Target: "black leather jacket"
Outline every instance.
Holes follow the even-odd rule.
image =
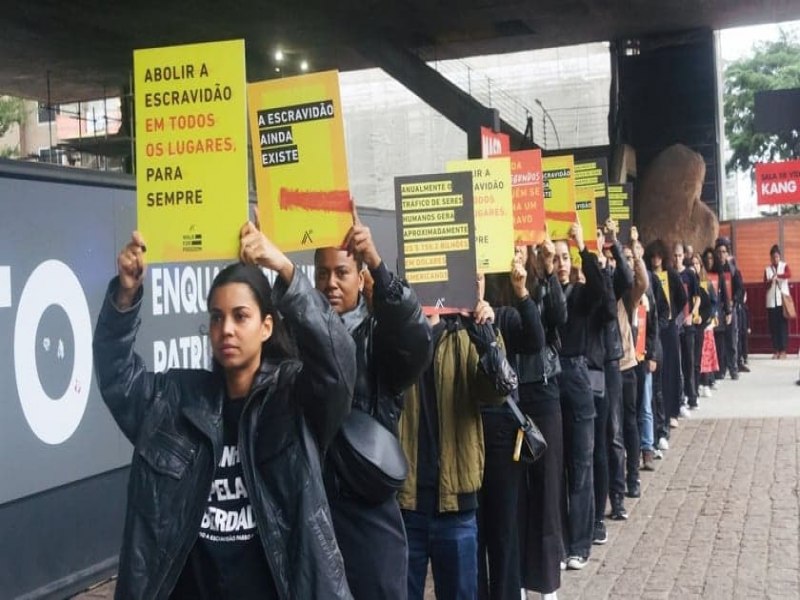
[[[560,371],[560,365],[558,355],[560,348],[560,340],[557,327],[565,325],[568,316],[566,298],[556,276],[553,274],[538,280],[533,296],[540,314],[545,337],[545,345],[536,353],[527,353],[521,352],[516,355],[515,365],[518,375],[520,387],[524,384],[543,383],[553,380]]]
[[[352,598],[346,581],[343,560],[336,541],[321,474],[320,451],[330,441],[350,407],[355,377],[354,343],[324,297],[314,290],[298,269],[288,287],[278,278],[273,292],[276,305],[293,331],[302,360],[265,361],[256,377],[241,417],[239,448],[245,481],[263,547],[279,596],[284,599],[315,598]],[[118,281],[113,280],[101,311],[94,338],[94,357],[101,394],[121,430],[135,446],[130,475],[127,510],[115,598],[156,599],[169,598],[196,540],[215,470],[222,454],[222,404],[226,390],[222,374],[199,370],[174,370],[158,374],[148,372],[141,358],[133,352],[142,290],[131,310],[119,311],[112,302]]]
[[[403,392],[413,384],[431,361],[433,350],[431,329],[414,292],[405,282],[394,275],[382,264],[372,273],[375,281],[371,315],[362,297],[355,309],[343,315],[343,319],[356,344],[357,376],[353,400],[353,408],[369,413],[397,436],[397,425],[403,403]]]

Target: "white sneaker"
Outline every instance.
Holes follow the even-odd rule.
[[[680,416],[683,418],[688,418],[692,415],[687,405],[681,405],[680,409],[679,410]]]
[[[541,594],[541,599],[544,600],[557,600],[557,592],[550,592],[552,593]]]
[[[709,397],[708,394],[706,386],[702,385],[698,387],[698,397],[705,397],[703,398]]]
[[[658,450],[665,451],[669,450],[669,443],[667,439],[663,437],[661,437],[658,441],[657,448],[658,446]]]

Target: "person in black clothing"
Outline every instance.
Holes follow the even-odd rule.
[[[528,478],[524,477],[528,468],[525,462],[513,459],[519,425],[506,404],[498,406],[484,405],[482,411],[486,457],[483,485],[479,497],[479,577],[478,598],[482,600],[518,600],[522,586],[520,546],[525,530],[519,523],[526,517],[519,513],[527,510],[520,501],[521,486],[525,487]],[[518,374],[521,357],[532,357],[541,353],[545,345],[545,335],[538,301],[530,294],[539,291],[537,284],[528,286],[528,279],[536,276],[527,269],[529,248],[517,246],[510,276],[500,275],[487,276],[487,300],[495,307],[496,323],[504,341],[508,360]],[[560,419],[558,425],[558,440],[553,439],[546,423],[537,421],[537,425],[548,430],[542,433],[549,445],[544,457],[540,458],[539,463],[550,458],[555,442],[556,452],[560,452]],[[511,401],[518,402],[523,412],[530,413],[528,393],[532,384],[528,381],[526,385],[526,402],[522,404],[518,389],[514,391]],[[541,512],[536,519],[538,530],[542,529]],[[553,505],[558,519],[560,506],[557,500]],[[555,553],[555,561],[560,560],[560,550]],[[554,587],[546,589],[551,592],[559,587],[557,582]],[[539,576],[550,575],[536,569]],[[537,493],[545,492],[537,485]],[[556,561],[555,572],[560,574]]]
[[[699,314],[700,300],[699,279],[693,268],[689,268],[685,263],[684,245],[676,242],[673,253],[674,263],[681,280],[687,299],[682,318],[679,315],[679,336],[681,348],[681,365],[683,381],[683,392],[688,404],[688,409],[697,409],[697,384],[695,376],[696,370],[695,366],[696,326],[700,319]],[[686,409],[681,407],[682,414]]]
[[[622,520],[628,518],[624,507],[625,479],[625,453],[623,415],[623,379],[619,364],[624,354],[619,323],[616,317],[616,301],[623,297],[633,286],[633,273],[623,259],[621,247],[617,239],[617,223],[609,218],[604,228],[611,238],[610,242],[605,243],[605,233],[599,243],[604,243],[604,255],[601,260],[606,288],[606,306],[601,305],[598,310],[615,315],[611,320],[600,317],[591,320],[590,326],[601,329],[599,335],[589,337],[587,358],[594,390],[597,415],[595,422],[594,474],[595,480],[595,519],[593,543],[604,544],[607,537],[604,521],[607,498],[611,504],[611,519]],[[593,367],[601,371],[595,374]],[[597,361],[602,355],[602,362]]]
[[[648,245],[645,252],[645,260],[649,270],[651,270],[659,281],[669,308],[659,330],[662,345],[663,361],[661,368],[661,386],[663,397],[664,418],[669,420],[669,427],[677,427],[682,394],[681,375],[681,357],[678,330],[678,321],[683,318],[683,311],[688,299],[680,277],[672,266],[670,253],[662,240],[656,240]]]
[[[320,458],[349,410],[356,373],[355,344],[328,303],[284,255],[249,222],[241,230],[241,262],[224,268],[214,279],[207,300],[210,317],[209,336],[213,352],[213,371],[178,369],[156,374],[147,371],[143,360],[133,351],[143,294],[145,242],[137,231],[118,257],[118,276],[110,283],[92,343],[100,393],[123,433],[135,446],[131,467],[126,517],[115,597],[189,600],[325,598],[352,599],[344,573],[344,563],[336,541],[322,479]],[[275,286],[272,290],[261,266],[278,272]],[[291,325],[299,361],[283,325]]]
[[[560,360],[562,372],[559,376],[560,395],[563,415],[567,493],[565,542],[567,557],[567,569],[581,569],[587,563],[592,544],[594,517],[593,465],[595,408],[586,360],[589,320],[599,317],[597,308],[608,304],[604,281],[595,255],[586,250],[581,226],[577,223],[572,225],[570,234],[579,250],[586,284],[569,283],[571,261],[568,243],[560,240],[555,243],[555,267],[558,278],[567,299],[567,322],[558,329],[561,341]],[[610,306],[607,314],[602,315],[606,321],[616,317],[616,313],[610,311]]]
[[[354,225],[347,234],[342,248],[323,248],[315,252],[315,284],[341,317],[356,343],[357,376],[352,409],[368,413],[381,425],[396,435],[398,418],[402,409],[403,392],[416,381],[430,361],[432,353],[431,328],[412,289],[388,270],[376,249],[369,229],[354,216]],[[336,438],[325,462],[325,481],[337,537],[344,559],[350,588],[356,600],[407,598],[407,568],[408,552],[405,530],[396,494],[376,503],[367,499],[345,481],[333,458],[342,439]],[[362,265],[366,265],[373,280],[371,313],[361,292],[364,281]]]
[[[731,243],[726,237],[716,239],[715,249],[720,286],[723,291],[722,296],[726,304],[725,317],[724,353],[720,362],[720,370],[723,378],[726,371],[730,374],[731,379],[735,380],[739,378],[738,366],[739,324],[739,318],[738,314],[744,301],[744,287],[741,274],[731,260]]]

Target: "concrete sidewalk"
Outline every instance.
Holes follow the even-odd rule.
[[[594,546],[590,562],[584,570],[563,572],[559,599],[646,598],[800,598],[800,553],[798,547],[800,524],[800,503],[798,499],[798,463],[800,423],[800,388],[794,384],[798,374],[797,360],[774,361],[766,357],[751,358],[751,373],[741,374],[739,381],[723,380],[711,399],[700,399],[700,408],[673,430],[668,451],[653,473],[641,472],[642,496],[639,500],[625,499],[630,518],[625,522],[607,521],[610,542],[603,546]]]
[[[641,472],[642,498],[625,500],[630,517],[626,522],[607,521],[609,543],[594,547],[588,566],[581,571],[564,571],[558,596],[561,600],[617,598],[643,599],[726,598],[800,598],[800,502],[798,498],[798,455],[800,451],[800,387],[796,386],[799,365],[796,357],[780,361],[758,356],[751,358],[751,373],[741,374],[739,381],[722,380],[712,398],[700,398],[700,408],[671,433],[670,448],[654,473]],[[75,597],[81,600],[106,600],[113,597],[113,580]],[[426,598],[434,598],[430,579]],[[530,600],[539,595],[528,593]]]

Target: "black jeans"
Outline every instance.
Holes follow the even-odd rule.
[[[787,347],[788,337],[788,324],[786,319],[784,318],[782,305],[774,308],[767,308],[769,327],[771,335],[773,348],[775,352],[785,352]]]
[[[518,513],[520,486],[525,474],[526,463],[512,460],[516,438],[519,427],[509,412],[487,411],[482,412],[485,446],[485,461],[483,481],[479,496],[478,523],[478,598],[482,600],[518,600],[521,588],[519,522]]]
[[[548,448],[543,457],[531,465],[527,465],[520,490],[519,524],[523,587],[544,594],[554,592],[559,588],[561,579],[560,562],[564,556],[562,528],[563,519],[562,508],[564,469],[563,423],[557,380],[552,379],[548,383],[520,384],[520,408],[534,420],[548,444]]]
[[[726,326],[725,333],[725,346],[724,363],[720,363],[720,368],[724,376],[726,369],[732,377],[738,375],[738,359],[739,331],[738,326],[739,322],[738,317],[738,307],[734,305],[731,315],[731,323]]]
[[[639,459],[641,442],[638,425],[637,396],[637,385],[636,368],[633,367],[621,372],[622,380],[622,391],[623,429],[627,471],[626,479],[629,488],[639,480]]]
[[[619,360],[607,362],[605,369],[606,395],[608,399],[607,448],[606,458],[608,473],[608,486],[606,492],[620,496],[625,492],[624,466],[625,462],[625,450],[623,428],[623,385],[622,376],[619,367]],[[605,495],[602,499],[604,507],[606,497]],[[596,505],[600,502],[596,498]]]
[[[591,549],[594,519],[593,458],[594,448],[594,425],[595,411],[593,395],[589,381],[587,365],[584,357],[561,358],[562,373],[558,376],[563,417],[566,481],[566,519],[565,544],[568,556],[577,556],[588,557]]]
[[[657,446],[659,438],[669,439],[669,427],[668,420],[665,413],[663,395],[663,386],[662,388],[663,374],[662,363],[658,363],[657,367],[653,374],[652,384],[653,388],[652,404],[654,427],[654,440]]]
[[[749,317],[746,306],[740,303],[737,307],[738,331],[738,365],[742,365],[748,362],[749,348],[748,335],[749,321]]]
[[[694,326],[684,326],[681,331],[680,335],[681,351],[681,364],[683,376],[683,393],[687,399],[688,405],[693,407],[697,406],[697,390],[695,360],[696,348],[696,330]]]
[[[607,393],[600,395],[594,393],[594,400],[596,415],[594,432],[595,438],[594,443],[593,466],[595,512],[594,521],[604,521],[606,502],[609,490],[609,467],[610,451],[607,434],[611,429]]]
[[[678,331],[675,322],[670,322],[668,326],[659,332],[663,350],[662,377],[661,383],[663,396],[664,415],[666,420],[678,417],[682,393],[681,354]]]

